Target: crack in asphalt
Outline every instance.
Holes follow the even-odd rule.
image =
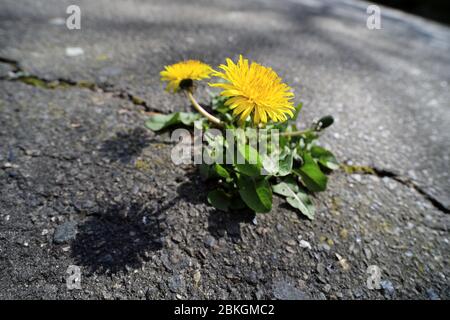
[[[448,208],[437,199],[422,188],[418,185],[411,179],[407,177],[401,176],[394,172],[389,171],[384,169],[374,168],[375,171],[378,177],[387,177],[392,179],[402,184],[415,190],[420,194],[427,200],[437,209],[444,213],[448,214],[450,213],[450,209]]]
[[[430,194],[417,184],[410,178],[399,174],[393,171],[376,167],[368,166],[354,166],[342,165],[343,170],[348,174],[360,174],[373,175],[382,178],[386,177],[392,179],[409,188],[413,189],[421,195],[428,201],[438,210],[449,215],[450,209],[448,208],[436,198]]]
[[[97,92],[113,93],[115,97],[126,100],[137,106],[142,106],[146,112],[154,112],[161,113],[160,110],[152,107],[143,99],[131,93],[124,89],[113,87],[115,86],[106,83],[100,84],[88,81],[74,81],[70,79],[60,78],[50,80],[45,78],[30,74],[20,67],[20,65],[18,61],[4,57],[0,57],[0,63],[11,65],[14,76],[6,76],[0,77],[0,80],[11,81],[18,81],[33,86],[46,89],[60,89],[73,87],[77,88],[86,89]]]

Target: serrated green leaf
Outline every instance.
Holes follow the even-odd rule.
[[[286,201],[293,207],[297,209],[303,214],[311,220],[314,220],[315,214],[315,209],[314,205],[310,199],[306,194],[302,193],[298,193],[297,192],[296,197],[290,197],[286,198]]]
[[[315,209],[313,204],[306,193],[302,190],[299,187],[293,178],[289,177],[282,182],[272,187],[273,192],[286,197],[287,202],[293,207],[299,210],[303,214],[312,220],[314,219]]]
[[[267,180],[263,178],[255,179],[244,175],[240,175],[237,182],[240,196],[247,206],[257,213],[266,213],[270,211],[272,207],[272,191],[270,185]]]

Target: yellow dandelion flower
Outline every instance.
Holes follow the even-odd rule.
[[[224,72],[215,71],[212,75],[226,80],[226,83],[218,83],[210,84],[210,86],[223,88],[221,95],[228,98],[225,104],[232,109],[234,115],[240,115],[241,121],[245,120],[251,113],[254,124],[265,123],[270,119],[276,122],[288,120],[287,115],[293,117],[293,110],[295,109],[291,100],[294,96],[289,86],[282,82],[281,78],[272,69],[253,62],[249,65],[249,61],[240,55],[237,65],[230,59],[226,59],[227,65],[220,65],[219,67]]]
[[[188,89],[192,87],[194,80],[201,80],[209,77],[213,70],[210,66],[202,62],[195,60],[186,60],[169,66],[165,66],[164,70],[160,72],[161,81],[167,81],[168,83],[166,90],[176,92],[180,89]]]

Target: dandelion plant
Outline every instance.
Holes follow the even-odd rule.
[[[254,62],[250,62],[241,55],[236,63],[229,59],[216,70],[204,63],[196,60],[183,61],[166,67],[160,73],[162,82],[167,82],[167,92],[185,94],[196,112],[178,112],[167,115],[157,114],[151,116],[146,122],[146,126],[153,131],[159,131],[170,127],[179,128],[173,131],[173,137],[180,137],[175,132],[184,126],[194,128],[194,138],[200,130],[201,139],[194,140],[194,146],[183,144],[183,152],[189,154],[188,161],[194,159],[194,163],[199,165],[199,172],[203,178],[215,181],[216,188],[208,193],[207,201],[219,210],[230,211],[249,209],[257,213],[271,212],[273,192],[285,198],[288,204],[313,220],[315,211],[311,195],[316,192],[325,191],[327,183],[327,173],[338,168],[337,160],[331,152],[320,146],[316,142],[321,132],[333,123],[332,116],[326,116],[314,123],[306,130],[298,130],[296,122],[303,104],[294,105],[294,95],[291,89],[278,75],[273,69]],[[212,97],[210,104],[206,107],[201,106],[194,96],[198,81],[207,80],[210,87],[222,90]],[[201,146],[199,155],[198,140]],[[189,140],[192,135],[188,132]]]

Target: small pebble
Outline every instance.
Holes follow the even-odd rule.
[[[382,288],[384,293],[390,296],[391,296],[395,293],[395,289],[391,281],[387,280],[384,280],[380,282],[381,288]]]
[[[80,47],[67,47],[65,50],[65,52],[66,56],[73,57],[77,56],[82,55],[84,54],[84,50]]]
[[[211,236],[209,236],[204,240],[204,244],[208,247],[210,248],[215,246],[216,242],[215,238]]]
[[[300,244],[299,242],[300,247],[307,249],[310,249],[308,250],[312,249],[311,245],[308,241],[304,240],[300,240]]]
[[[325,243],[321,243],[320,245],[319,243],[319,248],[325,251],[329,251],[331,249],[329,245]]]
[[[429,290],[428,288],[426,292],[428,297],[430,300],[440,300],[440,298],[436,292],[433,289],[430,288]]]
[[[292,247],[288,246],[285,247],[286,251],[287,251],[291,253],[295,253],[296,252]]]
[[[368,248],[363,248],[364,253],[368,261],[369,260],[370,260],[372,256],[372,253],[370,249]]]
[[[200,271],[196,271],[193,276],[194,281],[197,286],[198,284],[199,283],[201,279],[201,275]]]

